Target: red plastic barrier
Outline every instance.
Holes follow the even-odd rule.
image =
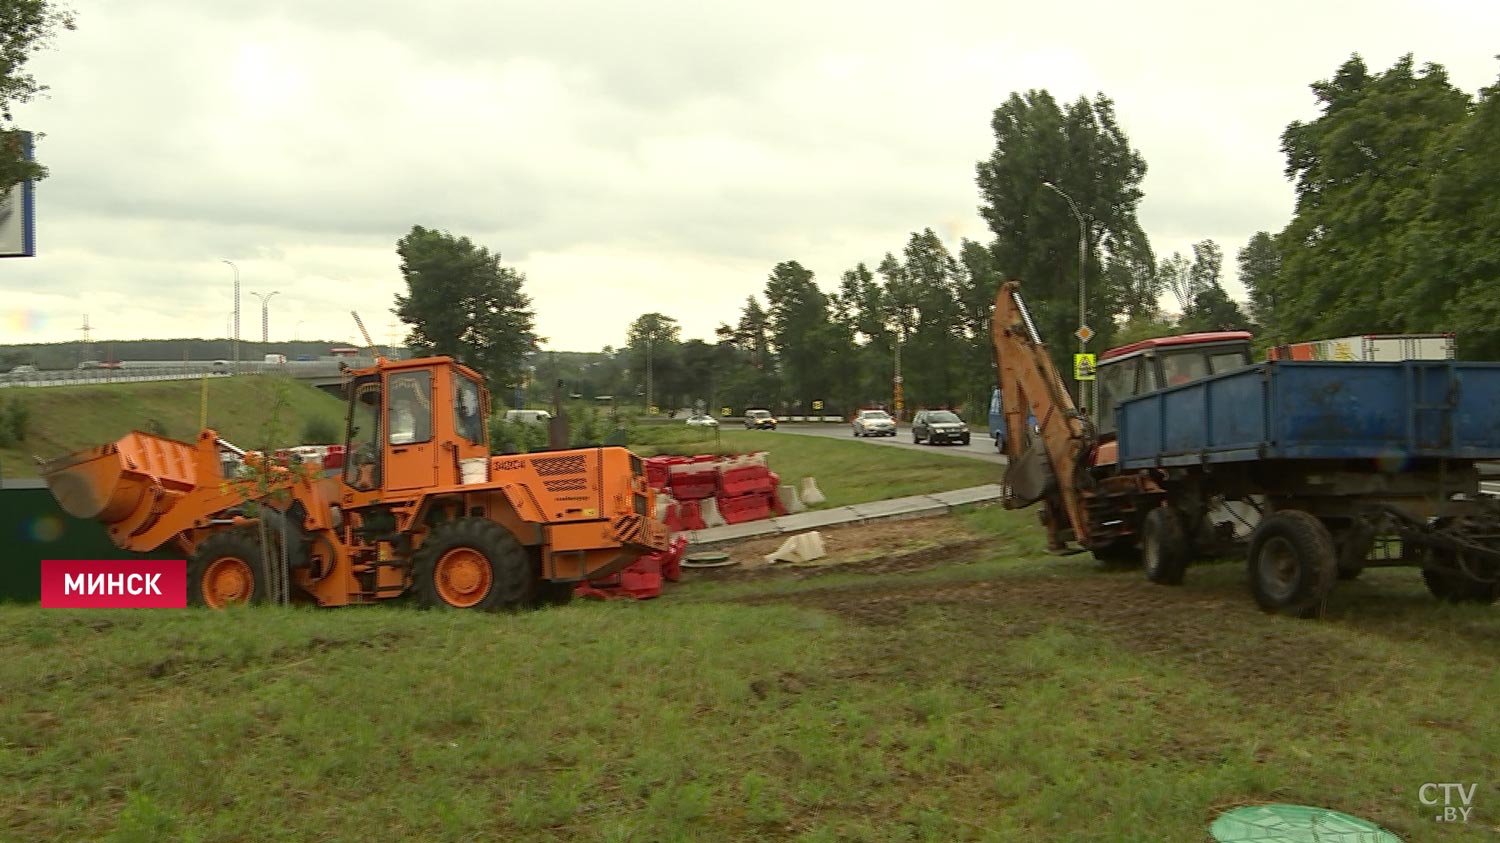
[[[772,515],[777,517],[787,515],[788,511],[779,493],[780,483],[779,475],[772,473],[770,475],[770,490],[768,494]]]
[[[769,517],[771,509],[769,497],[766,493],[756,493],[734,497],[719,498],[718,503],[721,514],[728,524],[737,524]]]
[[[707,528],[702,515],[701,502],[696,499],[682,501],[679,505],[679,521],[681,526],[672,532],[678,532],[690,530],[702,530]]]
[[[575,588],[575,595],[582,598],[605,599],[651,599],[661,595],[664,580],[675,582],[680,580],[680,563],[687,544],[686,537],[677,537],[667,550],[644,556],[618,573],[602,579],[580,583]]]
[[[699,500],[714,496],[717,491],[717,474],[710,470],[705,472],[685,473],[672,475],[670,479],[670,489],[673,496],[680,500]]]
[[[326,469],[340,469],[343,467],[345,458],[345,446],[341,445],[333,445],[328,447],[328,450],[323,460],[323,467]]]
[[[719,497],[724,498],[770,491],[774,488],[769,470],[765,466],[752,465],[725,470],[719,476]]]
[[[680,580],[681,572],[681,561],[688,543],[687,538],[680,536],[673,540],[668,551],[661,554],[661,574],[667,581],[676,582]]]

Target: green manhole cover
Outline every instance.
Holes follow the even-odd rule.
[[[1296,805],[1273,804],[1238,808],[1220,815],[1211,825],[1210,832],[1217,843],[1356,843],[1403,843],[1398,837],[1368,821],[1330,810]]]

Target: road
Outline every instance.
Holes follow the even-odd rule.
[[[785,425],[776,430],[776,435],[788,434],[818,436],[849,439],[874,446],[911,448],[1005,464],[1005,457],[997,452],[992,441],[983,430],[973,432],[969,446],[953,445],[930,446],[926,444],[916,445],[911,442],[910,426],[901,426],[897,437],[853,437],[849,423],[828,423],[824,424],[805,424]]]

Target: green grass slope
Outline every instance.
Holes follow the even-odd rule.
[[[134,430],[156,430],[178,440],[193,441],[199,429],[202,381],[159,382],[0,390],[0,405],[19,402],[26,407],[27,433],[25,440],[0,449],[0,474],[7,478],[37,477],[33,455],[46,459],[113,441]],[[208,423],[224,438],[244,448],[277,447],[301,443],[306,423],[319,418],[339,431],[343,428],[344,403],[308,385],[290,379],[270,377],[208,378]],[[263,441],[278,396],[284,396],[278,432],[270,442]]]

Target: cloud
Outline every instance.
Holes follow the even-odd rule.
[[[74,339],[85,312],[101,334],[117,337],[220,334],[232,305],[232,259],[242,272],[242,327],[255,292],[281,291],[271,305],[272,335],[355,339],[351,309],[386,336],[393,296],[403,288],[394,243],[416,223],[472,237],[525,273],[541,332],[554,348],[588,350],[619,343],[634,316],[656,310],[679,318],[685,337],[712,337],[713,326],[732,319],[778,261],[798,259],[832,290],[844,270],[902,249],[911,233],[931,226],[956,251],[959,238],[985,239],[973,167],[991,151],[990,113],[1012,92],[1045,87],[1062,101],[1102,92],[1114,98],[1120,123],[1149,162],[1140,217],[1160,255],[1211,236],[1231,258],[1255,230],[1279,230],[1292,210],[1278,142],[1286,123],[1317,114],[1307,87],[1357,51],[1381,68],[1405,51],[1448,66],[1455,84],[1472,91],[1497,77],[1488,34],[1500,30],[1500,6],[1387,0],[1351,7],[1274,2],[1205,18],[1200,4],[1159,1],[1046,7],[959,1],[930,8],[889,2],[719,4],[590,0],[556,4],[438,0],[424,4],[338,0],[257,3],[78,0],[79,31],[63,34],[32,68],[53,94],[21,110],[22,124],[46,133],[37,149],[54,174],[38,187],[38,257],[0,263],[0,342]]]

